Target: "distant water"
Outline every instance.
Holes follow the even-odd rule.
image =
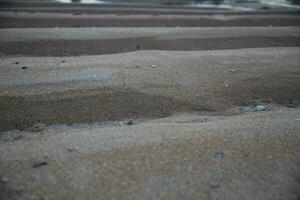
[[[176,5],[192,7],[204,8],[234,9],[237,10],[254,10],[259,8],[268,6],[273,7],[289,7],[300,8],[300,0],[243,0],[245,1],[237,0],[53,0],[63,3],[72,3],[95,4],[137,4],[135,5],[141,4],[146,5],[144,4],[157,5]]]
[[[94,0],[74,0],[76,1],[72,0],[55,0],[62,3],[76,3],[91,4],[105,4],[110,3],[110,1],[106,1]]]

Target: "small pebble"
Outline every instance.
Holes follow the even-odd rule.
[[[203,122],[207,122],[208,119],[206,118],[204,118],[199,121]]]
[[[217,182],[211,182],[210,184],[210,188],[219,188],[220,184]]]
[[[124,124],[121,120],[119,123],[120,126],[124,126]]]
[[[231,69],[228,71],[232,72],[236,72],[236,70],[235,69]]]
[[[27,69],[27,67],[23,66],[22,69]]]
[[[72,147],[67,149],[69,150],[67,151],[72,152],[77,151],[77,148],[76,147]]]
[[[222,152],[215,152],[211,153],[211,156],[214,158],[220,158],[224,157],[224,153]]]
[[[255,107],[255,111],[258,112],[265,111],[266,109],[266,107],[262,105],[258,105]]]
[[[32,129],[34,132],[38,132],[44,130],[46,128],[46,124],[40,123],[35,124],[32,128]]]
[[[158,66],[154,64],[150,66],[154,68]]]
[[[46,161],[35,161],[32,165],[33,168],[36,168],[47,165],[49,163]]]
[[[20,62],[15,62],[16,65],[20,64],[18,63]]]

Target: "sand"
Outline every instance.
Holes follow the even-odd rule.
[[[142,50],[168,50],[187,51],[229,49],[253,48],[262,47],[295,47],[300,46],[299,27],[232,27],[228,28],[224,27],[206,27],[188,28],[184,27],[162,28],[147,28],[143,27],[133,28],[124,27],[120,28],[109,28],[54,28],[4,29],[0,30],[0,52],[5,55],[51,56],[68,56],[91,55],[98,55],[118,53]]]
[[[0,15],[0,199],[146,199],[199,199],[216,200],[263,199],[299,199],[300,195],[300,89],[300,59],[298,11],[280,10],[249,12],[208,11],[193,9],[115,6],[62,6],[39,3],[32,4],[1,2]]]
[[[299,87],[299,48],[268,48],[190,52],[166,51],[139,51],[127,53],[97,56],[63,57],[25,57],[7,58],[1,61],[1,103],[4,108],[1,112],[1,129],[18,128],[25,128],[39,122],[48,123],[65,123],[84,122],[129,117],[162,117],[181,111],[223,111],[234,106],[268,102],[272,103],[285,104],[298,100],[300,96]],[[21,69],[24,65],[27,69]]]
[[[138,15],[135,14],[131,11],[125,14],[116,12],[116,11],[111,15],[112,11],[103,14],[102,12],[90,15],[91,11],[71,10],[72,13],[64,13],[67,12],[57,13],[59,11],[52,11],[55,13],[44,13],[36,12],[28,14],[27,12],[14,12],[10,10],[5,11],[0,13],[0,28],[16,28],[65,27],[144,27],[173,27],[177,26],[186,27],[225,27],[238,26],[242,27],[253,26],[299,26],[299,16],[292,13],[286,15],[282,15],[274,13],[268,14],[261,14],[253,15],[255,14],[235,13],[231,14],[223,13],[199,13],[188,15],[180,13],[147,13],[143,12]]]
[[[23,132],[23,137],[14,141],[0,143],[1,173],[4,181],[2,185],[2,194],[4,198],[12,198],[19,195],[24,199],[37,199],[41,198],[56,199],[201,199],[298,199],[300,190],[299,177],[299,131],[300,109],[284,109],[279,110],[227,117],[208,117],[206,122],[201,122],[203,116],[184,114],[156,121],[149,121],[130,126],[108,126],[96,128],[74,128],[66,126],[50,127],[39,133]],[[33,167],[38,162],[48,162],[40,167]]]

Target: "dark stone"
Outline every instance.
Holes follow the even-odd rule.
[[[269,10],[271,8],[267,6],[263,6],[259,9],[265,10]]]
[[[127,125],[133,125],[133,120],[129,120],[127,123]]]
[[[285,105],[287,106],[285,107],[291,108],[295,108],[299,106],[299,102],[295,101],[291,101]]]
[[[36,168],[47,165],[49,163],[46,161],[35,161],[32,166],[34,168]]]
[[[69,150],[67,151],[71,152],[75,152],[77,149],[74,147],[72,147],[67,149]]]

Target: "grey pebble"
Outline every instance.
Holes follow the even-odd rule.
[[[220,186],[221,185],[217,182],[211,182],[210,184],[210,188],[219,188]]]
[[[256,113],[257,112],[261,112],[266,110],[266,107],[262,105],[257,105],[255,108]]]
[[[208,118],[203,118],[199,121],[203,122],[207,122]]]
[[[36,168],[47,165],[49,163],[46,161],[35,161],[34,163],[33,161],[32,167],[35,168]]]
[[[74,152],[77,151],[77,148],[75,147],[72,147],[68,148],[69,153],[70,152]]]
[[[216,151],[218,152],[212,152],[211,155],[213,158],[220,158],[224,157],[224,153],[222,152]]]

